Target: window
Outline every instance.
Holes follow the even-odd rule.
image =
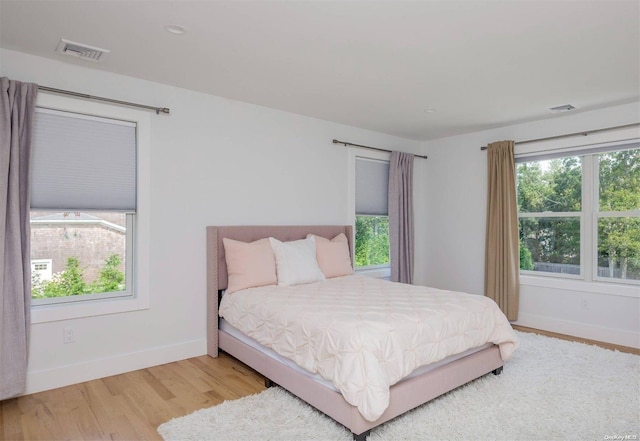
[[[31,256],[34,270],[37,263],[47,260],[50,277],[43,277],[43,271],[38,271],[33,280],[32,323],[38,323],[145,309],[149,308],[149,178],[150,116],[148,112],[41,92],[38,96],[32,150],[31,191]]]
[[[376,275],[388,276],[389,260],[388,192],[389,168],[389,161],[387,160],[357,157],[355,163],[356,174],[355,203],[355,262],[356,270],[367,270],[384,269],[388,270]]]
[[[640,283],[640,147],[637,143],[592,149],[548,157],[517,158],[517,189],[520,235],[520,269],[524,272],[580,279],[587,281],[611,281],[633,283]]]
[[[42,279],[37,271],[32,274],[32,298],[35,304],[115,296],[133,296],[131,285],[133,270],[131,255],[136,204],[136,123],[48,109],[38,108],[35,117],[32,163],[31,225],[31,259],[50,260],[52,275]]]
[[[32,280],[43,281],[51,280],[52,276],[52,259],[31,259],[31,266]]]

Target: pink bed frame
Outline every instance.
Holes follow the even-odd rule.
[[[502,370],[503,363],[497,346],[492,346],[392,386],[389,406],[380,418],[373,422],[365,420],[355,407],[346,402],[340,393],[334,391],[269,357],[218,328],[218,311],[219,291],[227,287],[227,272],[222,239],[227,238],[248,242],[267,237],[273,237],[283,241],[302,239],[311,234],[332,238],[341,233],[345,233],[351,245],[353,241],[352,226],[318,226],[207,226],[207,351],[210,356],[217,357],[219,350],[223,350],[265,376],[268,383],[276,383],[351,430],[355,439],[364,441],[371,429],[439,396],[490,372],[498,375]]]

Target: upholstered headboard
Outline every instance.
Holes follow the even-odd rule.
[[[213,356],[217,356],[218,348],[217,338],[218,320],[218,291],[227,288],[227,270],[223,242],[223,237],[244,242],[251,242],[262,238],[273,237],[282,241],[289,241],[307,238],[307,234],[312,234],[331,239],[342,232],[347,236],[353,263],[353,227],[349,225],[335,225],[301,226],[207,226],[207,338],[208,353]]]

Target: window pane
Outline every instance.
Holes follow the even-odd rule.
[[[640,280],[640,218],[624,217],[608,217],[598,219],[598,276],[602,277],[632,280]]]
[[[125,274],[126,238],[126,214],[118,212],[53,212],[31,211],[31,253],[32,267],[37,270],[32,272],[32,298],[60,297],[96,293],[124,291],[126,287]],[[43,268],[42,264],[48,264],[47,268]]]
[[[581,211],[582,185],[582,177],[581,158],[576,156],[557,159],[522,163],[517,164],[517,195],[519,212],[534,213],[539,213],[547,211],[554,212],[568,212]]]
[[[599,167],[599,211],[623,211],[640,209],[640,149],[634,149],[621,151],[605,153],[598,155]]]
[[[526,270],[577,275],[581,274],[580,263],[580,217],[564,217],[562,218],[519,218],[520,236],[520,268]]]
[[[387,216],[356,216],[355,263],[357,267],[363,267],[389,264],[389,225]]]

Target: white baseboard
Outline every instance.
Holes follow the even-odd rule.
[[[591,325],[583,323],[557,319],[552,317],[543,316],[532,314],[524,314],[520,313],[517,321],[512,324],[573,336],[635,348],[640,348],[640,333]]]
[[[149,367],[181,360],[206,354],[206,339],[198,339],[173,345],[157,347],[150,349],[136,352],[114,355],[116,356],[90,360],[85,362],[60,366],[48,369],[36,371],[27,371],[27,383],[25,395],[106,377]]]

